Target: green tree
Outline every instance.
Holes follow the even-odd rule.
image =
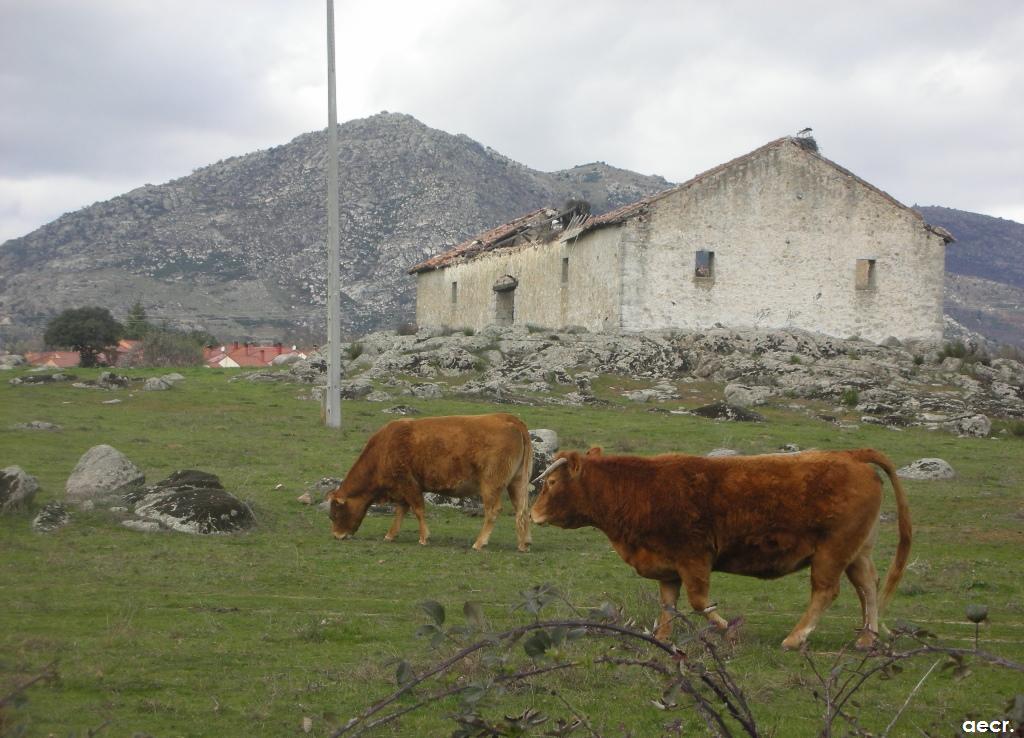
[[[136,301],[130,310],[125,325],[124,338],[136,340],[142,339],[153,327],[148,321],[146,311],[140,301]]]
[[[44,336],[44,341],[49,347],[75,350],[80,353],[80,364],[84,367],[97,366],[97,354],[106,351],[109,355],[123,333],[124,327],[114,319],[108,309],[99,307],[86,307],[65,310],[48,323]]]

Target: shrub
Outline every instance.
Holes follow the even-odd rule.
[[[848,388],[842,393],[841,400],[842,404],[848,407],[855,407],[859,402],[859,393],[857,389],[853,388]]]
[[[202,343],[191,335],[172,330],[151,328],[142,340],[142,349],[143,363],[147,366],[192,366],[201,365],[203,358]]]
[[[362,342],[354,342],[349,345],[346,352],[349,360],[355,360],[364,353],[365,347]]]

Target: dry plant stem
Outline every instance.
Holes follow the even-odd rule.
[[[911,691],[903,704],[897,712],[882,734],[882,738],[886,738],[902,714],[909,705],[913,697],[919,690],[925,681],[935,668],[939,666],[943,659],[941,658],[936,660]]]

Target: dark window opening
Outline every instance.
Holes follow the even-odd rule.
[[[694,274],[695,278],[702,279],[714,279],[714,252],[705,250],[698,250],[696,253]]]
[[[458,283],[454,280],[451,284],[451,304],[457,304],[458,294]]]
[[[568,283],[569,279],[569,257],[564,257],[561,261],[561,283],[564,284]]]
[[[870,290],[876,288],[876,259],[857,259],[856,263],[855,282],[855,288],[858,290]]]

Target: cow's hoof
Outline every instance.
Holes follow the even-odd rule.
[[[530,545],[523,545],[517,547],[517,550],[522,553],[528,553],[530,550]]]
[[[396,539],[392,536],[385,535],[382,539],[386,542],[392,542]]]
[[[873,635],[871,638],[866,638],[862,637],[857,640],[855,644],[855,649],[859,651],[870,651],[874,649],[876,644],[876,639]]]
[[[788,651],[793,651],[800,650],[804,641],[793,637],[787,637],[781,644],[782,649]]]
[[[418,543],[422,546],[426,546],[428,543],[429,542],[425,539],[419,539]]]

